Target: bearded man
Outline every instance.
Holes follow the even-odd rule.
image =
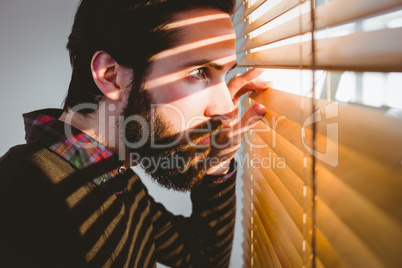
[[[242,118],[238,118],[237,107],[240,96],[249,91],[265,89],[269,84],[256,79],[262,72],[256,68],[235,77],[226,85],[224,76],[236,66],[235,35],[230,17],[234,9],[234,0],[82,0],[78,8],[67,46],[72,66],[72,77],[63,110],[49,109],[24,114],[27,144],[12,147],[0,160],[0,202],[2,217],[0,224],[0,263],[2,267],[155,267],[156,261],[172,267],[228,267],[232,245],[235,214],[235,187],[236,165],[233,159],[243,137],[265,113],[265,108],[257,104],[251,107]],[[174,216],[152,198],[139,178],[129,167],[140,164],[161,186],[182,191],[191,191],[193,210],[191,217]]]

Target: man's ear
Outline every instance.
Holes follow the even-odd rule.
[[[121,100],[122,91],[119,84],[117,82],[117,72],[116,67],[117,63],[109,54],[103,51],[97,51],[93,56],[91,62],[91,70],[94,81],[103,94],[109,99],[117,101]]]

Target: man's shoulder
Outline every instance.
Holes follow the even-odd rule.
[[[20,158],[22,156],[30,154],[32,152],[37,151],[43,148],[37,144],[33,143],[34,144],[20,144],[10,148],[5,154],[0,157],[0,164],[6,162],[4,161],[9,161],[16,157]]]
[[[71,172],[71,167],[68,163],[46,148],[38,144],[25,144],[23,145],[18,145],[11,148],[0,159],[0,185],[4,188],[9,188],[6,186],[17,185],[39,177],[52,177]]]
[[[74,228],[76,223],[73,218],[73,214],[67,205],[66,200],[67,192],[71,190],[70,185],[61,187],[59,182],[71,175],[73,169],[63,164],[63,159],[45,147],[38,144],[16,145],[0,158],[0,217],[4,220],[0,221],[0,245],[2,249],[0,265],[4,263],[3,259],[15,266],[20,260],[13,260],[10,256],[22,254],[36,267],[48,267],[44,263],[60,260],[63,264],[68,261],[75,262],[80,257],[74,256],[77,234]],[[78,267],[74,265],[66,265],[62,267]],[[61,261],[61,256],[66,258]],[[72,252],[69,256],[66,252]]]
[[[0,173],[2,178],[5,173],[18,170],[22,170],[26,169],[28,163],[32,161],[32,158],[34,154],[44,150],[44,148],[36,144],[24,144],[20,145],[17,145],[9,149],[4,155],[0,157]]]
[[[37,143],[33,143],[31,144],[27,144],[17,145],[9,149],[4,155],[0,157],[0,169],[3,173],[3,171],[18,169],[17,170],[25,169],[31,165],[36,163],[38,158],[48,157],[50,162],[58,157],[48,149],[41,145]]]

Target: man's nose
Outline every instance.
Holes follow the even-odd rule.
[[[231,117],[234,112],[235,107],[228,88],[225,82],[221,82],[223,83],[218,84],[210,89],[208,104],[204,114],[205,117],[209,117],[224,116]]]

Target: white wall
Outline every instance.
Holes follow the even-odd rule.
[[[68,54],[65,48],[73,20],[74,12],[79,0],[0,0],[0,7],[0,121],[1,125],[0,138],[0,155],[4,154],[10,147],[24,142],[24,132],[22,114],[36,109],[49,108],[60,108],[67,91],[71,73]],[[191,206],[188,194],[182,194],[162,189],[147,179],[143,180],[156,200],[164,203],[168,209],[177,214],[191,215]],[[241,248],[242,234],[240,221],[241,217],[241,203],[239,198],[238,213],[234,251],[232,255],[232,268],[242,267],[242,252]],[[238,195],[241,195],[241,184],[239,179]]]
[[[69,65],[68,54],[65,47],[73,18],[73,14],[77,1],[45,0],[1,0],[0,5],[0,118],[1,125],[0,138],[0,155],[4,154],[10,147],[16,144],[24,143],[24,137],[22,113],[45,107],[60,107],[66,93],[71,72]]]

